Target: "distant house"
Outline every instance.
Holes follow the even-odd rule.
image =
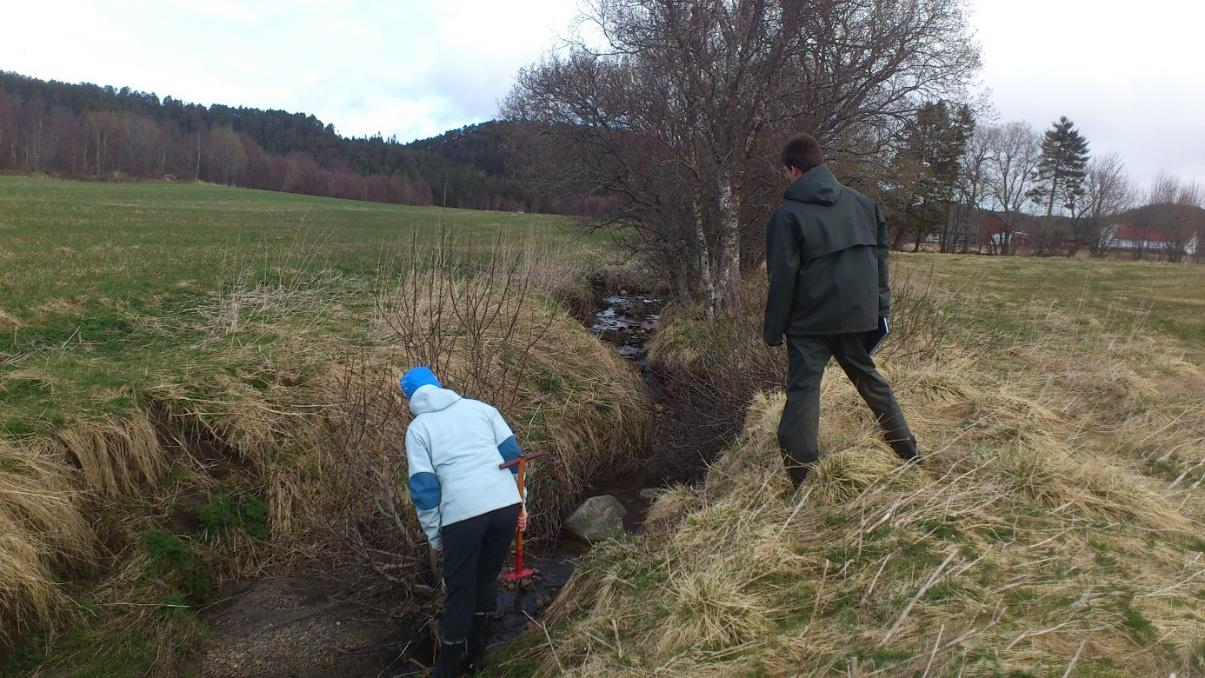
[[[1161,229],[1149,228],[1141,228],[1130,225],[1115,226],[1110,243],[1111,249],[1118,252],[1164,252],[1177,246],[1177,241]],[[1197,236],[1193,235],[1191,239],[1184,246],[1184,254],[1188,256],[1195,255],[1198,244]]]
[[[1029,234],[1023,231],[1013,230],[1010,235],[1004,219],[998,214],[994,212],[983,212],[976,230],[977,244],[981,250],[985,248],[989,251],[995,251],[1007,245],[1011,248],[1028,246]]]

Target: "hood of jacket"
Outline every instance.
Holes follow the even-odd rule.
[[[425,385],[418,388],[410,399],[409,403],[412,414],[416,416],[420,414],[439,411],[445,409],[463,398],[451,389],[439,388],[432,385]]]
[[[807,172],[791,183],[783,195],[784,199],[798,202],[830,206],[835,203],[843,188],[833,174],[823,165],[818,165]]]

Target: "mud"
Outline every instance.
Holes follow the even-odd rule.
[[[356,592],[347,590],[344,582],[315,575],[298,575],[233,584],[223,590],[228,602],[215,605],[207,615],[214,641],[200,656],[196,669],[200,675],[227,678],[250,676],[278,677],[293,676],[385,676],[417,674],[423,668],[411,660],[417,645],[430,645],[428,640],[407,638],[395,621],[359,601],[353,601]]]

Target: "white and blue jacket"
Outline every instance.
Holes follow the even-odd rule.
[[[417,509],[418,518],[432,547],[442,546],[440,527],[519,503],[520,497],[512,470],[498,468],[501,463],[519,458],[521,452],[513,433],[498,411],[488,404],[463,397],[451,390],[428,385],[417,388],[410,399],[410,408],[414,417],[407,430],[406,439],[410,495]]]

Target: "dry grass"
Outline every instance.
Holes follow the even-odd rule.
[[[69,569],[93,562],[97,545],[92,531],[81,510],[79,493],[63,469],[60,454],[41,444],[13,443],[0,440],[0,621],[0,646],[22,633],[54,620],[65,608],[67,601],[51,571],[56,568]]]
[[[168,464],[164,450],[159,443],[155,429],[147,417],[143,415],[121,421],[106,419],[83,426],[78,426],[61,431],[57,437],[67,452],[70,459],[80,470],[84,487],[107,499],[112,500],[133,493],[154,483],[166,470]]]
[[[548,629],[518,644],[499,671],[508,675],[995,675],[1019,671],[1039,675],[1205,675],[1205,509],[1201,371],[1166,342],[1147,333],[1124,338],[1099,336],[1069,345],[1035,338],[1000,352],[948,334],[937,351],[901,350],[883,366],[928,457],[923,467],[901,464],[880,441],[874,423],[847,380],[831,372],[823,384],[822,459],[799,493],[792,493],[781,465],[775,433],[784,398],[776,392],[753,397],[740,437],[713,463],[703,484],[662,492],[641,535],[596,549],[581,566],[546,620]],[[666,339],[679,359],[723,363],[722,356],[689,355],[692,329],[672,328]]]
[[[7,332],[15,331],[20,328],[21,324],[17,318],[7,312],[2,308],[0,308],[0,331]]]

